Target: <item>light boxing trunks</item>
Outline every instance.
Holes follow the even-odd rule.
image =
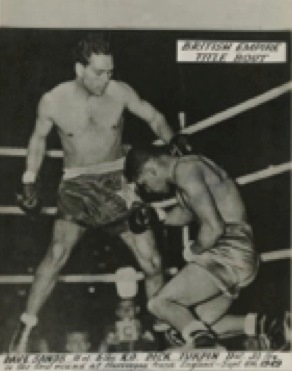
[[[257,274],[259,263],[259,258],[254,249],[253,242],[253,235],[251,227],[246,223],[240,223],[236,224],[226,224],[224,233],[212,248],[200,254],[193,254],[190,248],[184,251],[185,260],[190,263],[196,264],[205,269],[209,274],[212,279],[222,292],[231,297],[237,298],[240,289],[246,286],[252,282]]]
[[[111,234],[120,234],[128,229],[128,222],[129,206],[135,197],[133,188],[132,194],[129,186],[123,178],[123,170],[124,158],[115,161],[103,163],[97,165],[81,168],[69,168],[64,170],[64,175],[59,188],[57,204],[57,218],[67,220],[85,227],[101,228]]]

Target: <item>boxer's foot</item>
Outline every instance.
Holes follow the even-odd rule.
[[[9,352],[12,352],[23,353],[28,351],[28,343],[30,334],[32,330],[37,324],[38,320],[36,316],[32,314],[27,313],[23,313],[20,318],[20,321],[11,341],[9,348]]]
[[[173,328],[170,328],[166,330],[164,334],[165,339],[169,347],[180,347],[184,345],[185,345],[185,341],[181,335],[177,330]]]
[[[180,334],[179,332],[172,328],[165,332],[165,337],[168,343],[172,350],[176,349],[179,350],[207,349],[222,348],[218,341],[217,337],[212,333],[208,331],[204,330],[197,331],[193,332],[190,336],[190,341],[186,342]]]
[[[204,330],[194,331],[190,336],[191,340],[190,345],[193,349],[212,349],[217,347],[218,341],[217,337],[214,333]]]
[[[261,340],[260,343],[263,343],[265,349],[274,350],[281,350],[285,349],[291,345],[291,313],[286,312],[276,315],[258,314],[256,320],[256,333],[257,337]]]

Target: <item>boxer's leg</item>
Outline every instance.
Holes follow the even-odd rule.
[[[230,298],[226,297],[226,295],[222,293],[221,295],[208,301],[203,303],[196,306],[195,311],[197,316],[205,323],[209,324],[216,333],[221,337],[225,337],[229,335],[239,335],[244,333],[245,321],[245,316],[236,315],[224,314],[227,310],[229,306]],[[218,312],[222,312],[223,316],[218,317]]]
[[[268,349],[275,350],[284,349],[290,341],[287,336],[289,325],[288,316],[283,313],[279,315],[271,315],[250,313],[246,315],[237,315],[226,314],[234,298],[221,292],[214,281],[211,277],[209,272],[205,269],[195,264],[188,264],[164,287],[160,291],[157,295],[150,300],[149,305],[150,311],[159,318],[169,323],[180,332],[187,341],[191,340],[192,333],[204,330],[211,331],[223,338],[225,337],[244,334],[250,336],[266,337]],[[195,306],[195,316],[189,308]]]
[[[194,315],[189,308],[201,302],[211,300],[209,305],[205,305],[205,319],[210,322],[214,322],[226,313],[232,302],[232,298],[221,294],[220,290],[206,270],[195,264],[188,264],[170,281],[164,286],[158,294],[149,301],[149,310],[160,319],[166,321],[179,331],[183,335],[185,339],[193,332],[200,330],[209,330],[202,322],[194,319]],[[217,296],[216,301],[216,306],[214,306],[211,299]]]
[[[37,315],[40,309],[50,294],[56,283],[58,278],[58,274],[67,261],[73,248],[82,236],[85,230],[85,228],[71,222],[59,219],[55,223],[53,231],[52,241],[45,256],[36,271],[35,277],[30,291],[26,307],[26,313],[34,315]]]
[[[152,231],[148,230],[141,234],[134,234],[129,231],[124,232],[120,234],[121,239],[124,241],[133,253],[145,274],[145,284],[146,294],[148,298],[150,298],[157,293],[163,284],[163,277],[161,259],[160,255],[156,247],[156,242]]]
[[[9,350],[15,351],[24,352],[25,353],[30,332],[37,319],[38,313],[54,287],[58,278],[58,274],[68,259],[73,248],[81,237],[85,230],[84,228],[73,223],[63,220],[57,220],[54,225],[52,241],[45,256],[37,269],[32,286],[31,287],[26,306],[25,312],[21,318],[23,323],[21,324],[18,332],[16,333]]]

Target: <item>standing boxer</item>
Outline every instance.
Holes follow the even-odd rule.
[[[26,167],[22,178],[23,186],[23,194],[17,198],[20,206],[29,213],[40,210],[40,199],[37,182],[38,173],[45,155],[47,137],[53,126],[57,129],[64,152],[64,172],[59,190],[57,206],[58,211],[53,230],[52,241],[45,256],[37,269],[27,302],[25,311],[21,317],[21,326],[12,343],[11,350],[25,351],[31,328],[36,325],[39,311],[55,286],[60,271],[68,259],[74,247],[88,227],[99,227],[120,237],[132,251],[146,275],[146,292],[149,299],[162,285],[161,261],[152,233],[149,229],[139,236],[134,234],[129,230],[126,218],[128,211],[126,200],[131,197],[122,179],[123,158],[125,154],[122,139],[124,123],[123,112],[127,110],[144,120],[164,142],[177,141],[162,114],[149,103],[141,99],[134,90],[126,83],[112,79],[114,64],[110,45],[98,34],[89,36],[78,44],[75,53],[75,65],[76,79],[58,85],[41,98],[38,107],[36,124],[28,145]]]

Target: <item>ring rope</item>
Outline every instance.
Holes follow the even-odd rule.
[[[1,147],[0,150],[0,156],[4,156],[9,157],[13,156],[14,157],[25,157],[27,154],[27,148],[23,148],[7,147]],[[46,156],[50,157],[51,158],[63,158],[63,151],[61,150],[50,150],[46,151]]]
[[[182,129],[181,133],[192,134],[197,132],[208,128],[223,121],[231,118],[239,114],[256,107],[269,101],[275,99],[280,96],[292,90],[292,81],[283,84],[254,97],[234,106],[220,112],[187,127]],[[10,156],[21,157],[26,156],[27,152],[27,148],[20,148],[2,147],[0,150],[0,156]],[[48,150],[46,153],[47,156],[53,158],[63,158],[63,151],[59,150]],[[162,144],[162,140],[158,140],[153,143],[158,144]]]
[[[119,281],[120,277],[116,274],[86,274],[84,275],[78,274],[74,275],[62,275],[58,277],[59,282],[66,283],[115,283]],[[262,262],[266,263],[267,262],[276,261],[284,259],[292,259],[292,248],[268,252],[262,253],[261,258]],[[0,284],[29,284],[33,281],[34,277],[33,275],[0,275]],[[125,282],[132,281],[138,281],[143,280],[145,276],[142,272],[136,272],[135,276],[131,276],[128,281],[125,278]],[[175,267],[167,269],[167,273],[171,275],[175,275],[179,270]]]
[[[114,273],[115,274],[88,274],[62,275],[58,277],[59,282],[68,283],[113,283],[120,282],[121,278],[118,274]],[[0,275],[0,284],[27,284],[32,282],[34,278],[34,275]],[[135,271],[135,275],[131,275],[128,279],[124,278],[126,282],[143,280],[145,276],[142,272]],[[172,267],[165,270],[166,273],[173,276],[179,271],[176,267]]]
[[[188,126],[182,129],[181,132],[187,134],[192,134],[197,132],[208,128],[221,122],[236,116],[248,110],[249,110],[276,98],[292,90],[292,80],[286,83],[274,88],[234,106],[220,112],[198,122],[194,124]],[[162,140],[157,140],[154,144],[162,144]]]

